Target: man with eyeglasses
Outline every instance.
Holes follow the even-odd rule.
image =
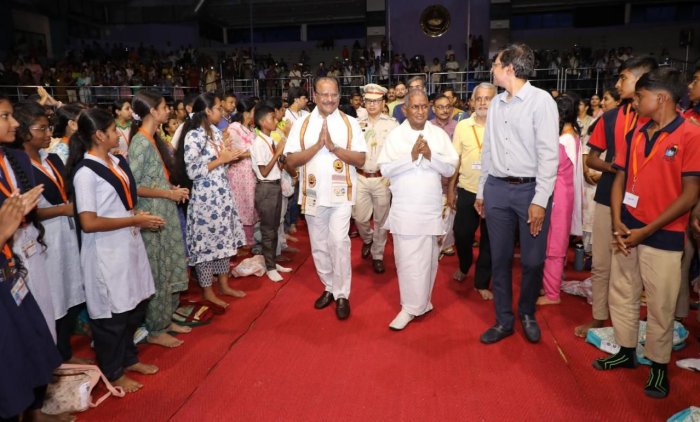
[[[393,330],[402,330],[415,318],[432,310],[431,296],[437,272],[438,258],[440,251],[437,238],[445,234],[441,213],[442,196],[441,177],[450,177],[454,172],[459,158],[448,135],[441,129],[427,121],[430,107],[426,93],[420,89],[414,89],[408,93],[408,101],[404,106],[406,121],[390,132],[378,160],[382,174],[389,180],[392,197],[392,204],[384,227],[392,232],[401,301],[401,310],[388,327]]]
[[[469,118],[458,123],[453,138],[453,145],[460,156],[459,171],[451,178],[448,193],[448,205],[456,211],[454,230],[455,243],[460,267],[454,272],[453,279],[462,282],[469,272],[473,262],[473,246],[476,230],[480,228],[479,252],[474,274],[474,287],[480,295],[483,300],[492,300],[493,296],[489,288],[492,271],[491,254],[488,232],[485,222],[476,211],[474,207],[481,171],[481,159],[487,113],[492,99],[498,91],[495,86],[486,82],[478,85],[473,92],[471,98],[475,105],[475,113]],[[457,191],[455,196],[455,186]]]
[[[359,121],[364,133],[367,146],[366,160],[363,167],[357,169],[358,175],[358,186],[357,195],[353,211],[353,217],[363,244],[361,255],[364,260],[371,255],[374,273],[380,274],[385,272],[383,258],[387,237],[387,230],[383,228],[388,213],[391,200],[391,196],[386,179],[381,174],[377,161],[387,136],[398,124],[395,120],[382,113],[385,103],[384,99],[387,89],[376,84],[369,84],[363,87],[364,95],[364,102],[369,116]],[[370,225],[370,220],[373,216],[374,230]]]
[[[339,87],[336,79],[321,76],[315,83],[315,108],[311,114],[295,122],[288,137],[285,149],[287,170],[292,172],[299,169],[300,191],[299,203],[306,218],[316,271],[324,286],[324,291],[314,304],[316,309],[326,308],[335,300],[337,319],[346,320],[350,314],[349,296],[351,284],[350,239],[348,235],[351,214],[357,193],[357,169],[365,164],[366,142],[357,120],[339,111]]]
[[[513,334],[514,316],[512,305],[512,267],[515,239],[515,230],[519,229],[522,274],[518,312],[526,339],[534,344],[540,340],[541,333],[534,316],[536,303],[542,282],[551,200],[559,162],[559,117],[556,103],[547,92],[531,85],[528,79],[534,68],[534,55],[531,48],[523,44],[513,44],[499,52],[492,67],[494,82],[506,90],[492,99],[486,123],[481,161],[481,174],[475,204],[476,211],[486,220],[491,246],[493,283],[496,323],[479,338],[483,344],[495,343]]]

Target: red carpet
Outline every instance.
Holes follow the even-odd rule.
[[[642,395],[648,369],[602,373],[591,368],[591,361],[603,354],[572,335],[574,326],[590,317],[590,307],[581,299],[562,294],[562,305],[543,308],[537,315],[543,331],[543,341],[535,346],[527,343],[517,326],[515,335],[491,347],[479,344],[478,336],[493,323],[493,303],[481,301],[470,282],[460,284],[450,279],[456,265],[456,257],[443,258],[433,296],[434,311],[410,324],[404,332],[392,332],[386,327],[400,308],[391,244],[387,246],[386,273],[378,277],[371,271],[371,263],[359,258],[360,240],[353,239],[353,260],[352,317],[343,323],[335,318],[333,307],[317,311],[312,303],[323,290],[314,270],[306,236],[300,232],[300,252],[294,258],[295,273],[282,285],[253,277],[233,281],[233,285],[248,292],[248,297],[234,301],[227,314],[183,337],[185,345],[172,350],[143,345],[141,360],[158,364],[162,370],[154,376],[138,376],[145,386],[142,390],[123,399],[110,399],[98,408],[80,415],[80,420],[158,421],[227,420],[275,421],[368,420],[664,420],[674,413],[693,404],[699,376],[671,365],[672,396],[664,400],[654,400]],[[700,330],[692,310],[689,346],[672,358],[697,357],[700,348],[695,338]]]

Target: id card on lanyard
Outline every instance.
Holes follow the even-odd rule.
[[[13,284],[11,290],[11,295],[17,306],[20,306],[26,297],[29,292],[25,278],[22,274],[18,272],[14,278]]]

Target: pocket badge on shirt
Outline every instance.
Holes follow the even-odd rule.
[[[481,162],[479,161],[473,161],[471,165],[471,169],[474,170],[481,170]]]
[[[624,198],[623,200],[623,204],[630,206],[632,208],[636,208],[638,203],[639,197],[639,196],[634,194],[630,192],[625,192]]]
[[[28,258],[32,257],[37,251],[37,243],[33,240],[27,240],[22,247],[22,251],[25,257]]]
[[[672,147],[667,148],[664,154],[664,159],[668,161],[672,161],[674,160],[676,156],[678,151],[678,146],[676,145],[670,146]]]
[[[11,294],[17,306],[20,306],[27,295],[29,291],[24,277],[20,274],[18,274],[15,282],[11,290]]]

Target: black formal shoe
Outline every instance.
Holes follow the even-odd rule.
[[[369,242],[371,243],[363,243],[362,249],[361,252],[361,257],[364,259],[368,258],[371,252],[371,247],[373,242]]]
[[[508,330],[504,327],[500,325],[496,325],[491,327],[485,332],[480,336],[480,341],[485,344],[492,344],[497,342],[513,334],[514,333],[513,329]]]
[[[373,268],[375,273],[380,274],[384,273],[385,271],[384,265],[382,260],[378,260],[377,259],[373,260]]]
[[[315,301],[314,306],[317,309],[322,309],[328,306],[332,303],[334,298],[333,297],[332,293],[327,291],[324,291],[322,295]]]
[[[521,321],[524,333],[527,340],[532,343],[536,343],[540,341],[541,335],[540,329],[534,317],[527,315],[521,317]]]
[[[340,298],[336,300],[336,315],[339,320],[344,320],[348,318],[350,314],[350,309],[349,300],[344,298]]]

